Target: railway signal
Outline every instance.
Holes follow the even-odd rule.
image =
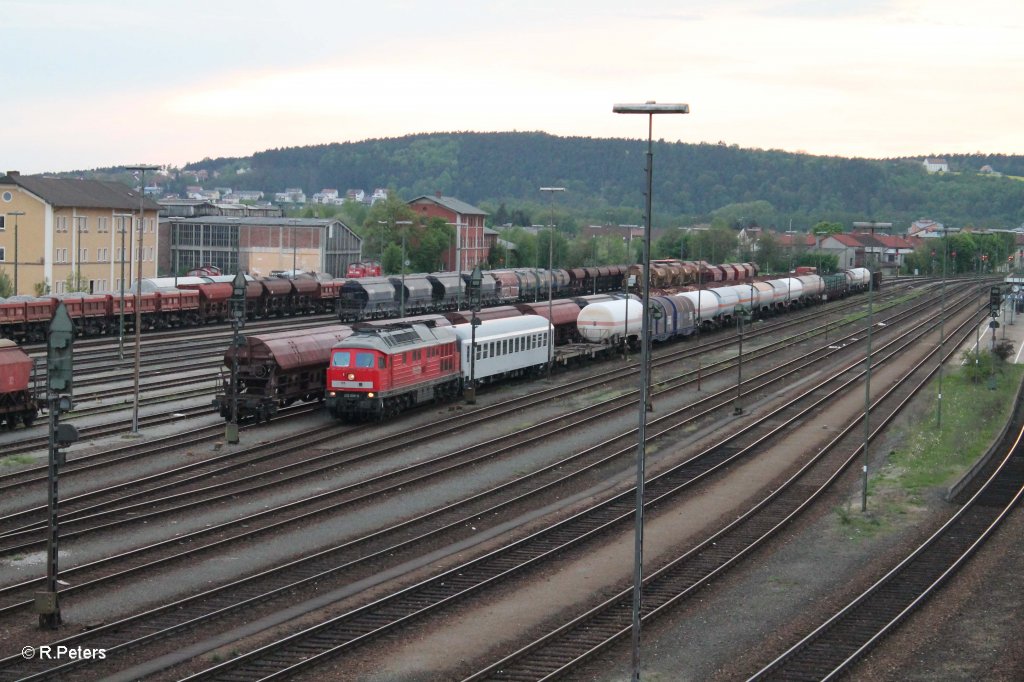
[[[62,622],[57,588],[58,578],[58,469],[64,462],[64,454],[61,449],[78,440],[78,431],[72,424],[59,424],[59,413],[69,411],[73,406],[71,398],[72,387],[74,326],[65,305],[62,301],[58,306],[49,327],[47,349],[47,398],[49,417],[48,500],[47,574],[45,589],[35,595],[35,609],[38,615],[40,628],[56,630]]]
[[[992,286],[990,290],[989,310],[991,318],[998,317],[1000,308],[1002,303],[1002,289],[998,286]]]

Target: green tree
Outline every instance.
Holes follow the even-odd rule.
[[[366,218],[357,230],[363,240],[363,252],[364,258],[380,258],[388,245],[397,245],[400,252],[401,232],[399,223],[405,221],[418,223],[418,217],[412,209],[395,191],[389,190],[388,197],[375,203],[368,211]]]
[[[763,231],[757,243],[756,261],[762,273],[773,272],[780,269],[780,264],[783,258],[782,251],[777,239],[773,233]]]
[[[812,228],[811,233],[820,236],[827,236],[835,234],[841,234],[843,231],[842,223],[825,221],[820,221]]]
[[[0,298],[6,298],[13,295],[13,283],[11,279],[7,274],[3,268],[0,268]]]
[[[66,289],[67,292],[84,292],[88,291],[88,280],[81,275],[80,270],[76,268],[68,276],[65,281]]]

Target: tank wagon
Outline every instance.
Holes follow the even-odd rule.
[[[38,415],[39,405],[36,396],[39,392],[38,377],[35,372],[34,361],[10,339],[0,339],[0,424],[12,431],[20,422],[30,427]]]

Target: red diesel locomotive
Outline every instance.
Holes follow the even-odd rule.
[[[431,327],[424,324],[365,327],[357,330],[351,336],[334,346],[327,372],[326,408],[335,418],[385,418],[423,402],[451,400],[457,397],[461,389],[460,360],[455,333],[448,327]]]

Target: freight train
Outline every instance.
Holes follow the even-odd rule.
[[[381,417],[425,401],[450,398],[454,380],[464,387],[472,374],[479,383],[533,372],[568,356],[570,346],[577,357],[604,355],[626,343],[637,345],[644,308],[637,296],[618,293],[580,296],[551,302],[533,302],[483,309],[478,315],[476,354],[470,362],[467,345],[472,345],[471,312],[453,311],[399,319],[368,321],[307,331],[246,336],[245,345],[239,349],[238,401],[241,418],[269,419],[283,406],[298,401],[326,400],[331,414],[341,417]],[[650,297],[653,342],[682,338],[731,323],[741,305],[761,317],[866,290],[873,276],[866,269],[858,268],[831,276],[809,275]],[[227,376],[213,406],[227,419],[235,396]],[[224,355],[225,367],[231,368],[235,350],[230,347]],[[543,319],[548,332],[535,328]]]
[[[338,313],[341,322],[394,318],[403,308],[407,315],[454,311],[466,306],[470,272],[445,272],[384,277],[366,275],[377,271],[370,263],[357,278],[338,279],[320,275],[301,275],[293,277],[247,278],[245,316],[251,319],[322,313]],[[22,343],[43,341],[58,303],[64,301],[78,336],[95,336],[118,333],[123,325],[126,332],[133,332],[137,313],[134,287],[125,295],[76,293],[38,297],[20,296],[0,300],[0,336]],[[142,329],[161,329],[223,323],[231,318],[232,275],[144,279],[138,304]],[[629,268],[617,265],[563,270],[511,269],[484,271],[480,303],[486,307],[547,299],[550,286],[552,296],[560,298],[621,291]],[[702,262],[689,267],[703,273],[703,282],[738,282],[757,273],[756,265],[746,264],[713,266]],[[657,268],[666,268],[669,261],[656,261]],[[659,276],[658,285],[669,281]]]

